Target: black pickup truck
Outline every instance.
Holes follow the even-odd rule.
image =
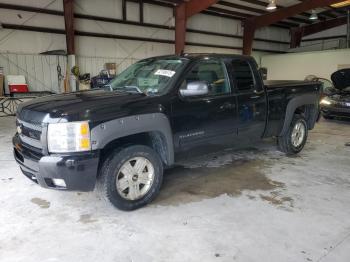
[[[33,181],[44,187],[65,190],[90,191],[96,188],[118,208],[124,210],[132,210],[145,205],[154,199],[160,190],[164,168],[172,167],[182,152],[205,146],[217,145],[222,146],[253,142],[268,137],[276,137],[279,149],[288,154],[295,154],[301,151],[306,142],[308,131],[314,127],[319,111],[319,100],[321,84],[317,82],[285,81],[263,82],[254,59],[250,57],[237,55],[190,54],[181,56],[164,56],[145,59],[138,62],[128,68],[114,79],[104,89],[78,92],[44,97],[21,104],[17,113],[17,132],[13,138],[14,156],[24,174]]]

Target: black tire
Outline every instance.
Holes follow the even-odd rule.
[[[299,153],[303,148],[304,147],[307,140],[308,132],[308,128],[307,123],[304,117],[300,115],[294,115],[293,119],[288,130],[285,135],[278,137],[277,141],[279,150],[287,154],[288,155],[293,155]],[[303,136],[302,141],[299,146],[294,146],[292,142],[292,133],[295,126],[299,123],[303,125],[304,129],[304,138]]]
[[[146,205],[152,201],[158,194],[163,181],[163,165],[159,156],[152,148],[141,145],[133,145],[125,148],[120,148],[113,151],[110,154],[104,162],[100,171],[100,175],[97,184],[97,188],[98,192],[102,198],[107,199],[118,209],[128,211],[137,209]],[[138,199],[134,200],[125,199],[117,190],[116,181],[118,174],[123,165],[135,157],[145,158],[152,164],[154,171],[154,176],[152,184],[145,195]]]

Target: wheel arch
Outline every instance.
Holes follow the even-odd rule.
[[[303,114],[306,120],[308,125],[308,129],[312,130],[314,126],[318,116],[319,105],[318,107],[319,95],[317,94],[306,94],[308,95],[304,95],[296,97],[290,100],[287,106],[286,111],[285,117],[282,129],[279,135],[280,136],[284,135],[287,132],[290,125],[293,119],[294,114],[296,113]]]
[[[110,149],[114,149],[119,146],[129,144],[140,144],[152,147],[160,156],[165,165],[170,166],[174,164],[174,153],[173,138],[169,120],[163,113],[154,113],[152,114],[147,114],[137,115],[120,118],[102,123],[92,128],[91,133],[92,149],[106,151]]]

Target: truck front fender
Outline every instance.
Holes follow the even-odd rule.
[[[157,132],[161,133],[164,139],[165,144],[166,148],[167,165],[172,165],[174,162],[174,151],[173,138],[169,120],[165,114],[161,113],[152,113],[146,114],[136,115],[120,118],[102,123],[92,128],[91,132],[92,150],[102,149],[109,143],[119,138],[125,137],[131,135],[150,132]]]
[[[295,112],[298,107],[309,105],[315,105],[318,110],[319,94],[306,94],[291,99],[288,104],[286,110],[285,118],[282,130],[280,133],[280,136],[285,135],[288,130],[293,118]],[[308,119],[309,129],[312,129],[314,125],[317,118],[317,112],[313,112],[315,113],[309,116],[312,118]]]

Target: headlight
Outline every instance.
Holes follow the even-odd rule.
[[[331,105],[332,103],[332,101],[328,98],[323,98],[320,103],[320,104],[327,105]]]
[[[48,148],[49,152],[54,153],[77,152],[87,151],[91,150],[90,135],[89,125],[88,122],[71,122],[69,123],[57,123],[48,125],[48,135],[47,133],[48,141]]]

